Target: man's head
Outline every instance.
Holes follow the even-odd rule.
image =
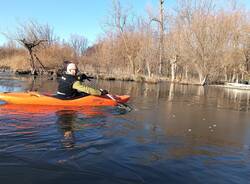
[[[67,68],[66,73],[70,75],[74,75],[74,77],[77,73],[77,69],[78,71],[76,64],[72,63],[69,63],[67,66]]]
[[[73,63],[73,62],[68,60],[64,60],[63,63],[63,70],[66,72],[68,64]]]

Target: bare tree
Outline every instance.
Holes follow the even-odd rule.
[[[240,41],[242,44],[242,51],[245,58],[245,66],[246,72],[250,72],[250,25],[245,22],[244,23],[244,24],[242,28],[240,37],[241,41]]]
[[[134,74],[136,73],[135,59],[135,55],[133,54],[134,50],[129,47],[129,32],[132,32],[134,28],[132,25],[129,25],[129,11],[127,10],[123,10],[122,8],[119,0],[113,0],[113,8],[108,21],[107,20],[106,26],[110,28],[109,29],[113,30],[114,29],[117,31],[118,37],[121,37],[123,44],[124,44],[126,56],[129,62],[131,70],[131,73]]]
[[[154,73],[162,76],[165,71],[170,75],[172,81],[181,81],[198,83],[203,85],[209,82],[217,81],[225,78],[228,80],[238,80],[248,75],[249,66],[249,20],[243,21],[244,13],[239,9],[235,9],[231,12],[228,8],[222,9],[214,8],[217,2],[213,0],[185,0],[179,1],[178,7],[167,22],[168,24],[163,24],[167,17],[164,17],[163,5],[165,1],[159,0],[160,4],[160,13],[158,19],[151,16],[149,20],[138,17],[135,22],[130,20],[130,13],[121,8],[119,1],[114,1],[114,5],[107,24],[108,28],[105,35],[99,43],[99,47],[95,53],[99,61],[99,65],[100,71],[105,68],[107,72],[111,72],[112,66],[124,67],[128,61],[130,63],[126,69],[130,68],[130,73],[137,76],[144,75],[148,77],[154,77]],[[155,31],[154,27],[149,25],[154,21],[159,25],[159,29]],[[120,71],[116,70],[115,72],[125,73],[125,69]],[[169,25],[168,31],[165,30],[167,25]],[[167,64],[166,68],[163,64]]]
[[[83,36],[77,34],[73,34],[70,36],[69,43],[69,44],[73,49],[75,53],[74,52],[75,57],[79,57],[83,56],[85,51],[86,51],[88,44],[88,39]]]
[[[230,36],[230,32],[231,28],[227,18],[216,14],[214,8],[214,4],[213,0],[185,0],[181,2],[179,12],[178,10],[177,24],[181,30],[180,32],[182,41],[180,45],[181,51],[181,58],[192,63],[193,67],[197,72],[199,76],[199,80],[200,84],[204,85],[207,81],[208,77],[213,75],[220,71],[220,61],[222,56],[221,54]]]
[[[44,71],[45,69],[46,71],[45,67],[37,56],[34,52],[34,49],[41,44],[41,43],[47,41],[45,40],[33,40],[32,42],[30,41],[26,41],[26,39],[24,38],[22,39],[17,40],[28,50],[30,57],[31,73],[32,75],[36,74],[37,71],[36,70],[35,61],[38,61]]]
[[[46,71],[46,67],[45,66],[39,58],[37,54],[42,48],[48,47],[52,45],[58,38],[55,37],[53,30],[48,24],[43,25],[38,23],[34,21],[30,21],[23,23],[19,23],[16,29],[16,33],[4,33],[4,34],[8,39],[17,41],[20,44],[26,49],[27,49],[30,56],[30,68],[31,74],[35,74],[40,71]]]

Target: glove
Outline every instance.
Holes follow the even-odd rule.
[[[92,77],[89,77],[85,74],[80,74],[79,76],[78,74],[78,79],[79,81],[83,81],[87,79],[89,82]]]
[[[104,89],[100,89],[101,93],[101,95],[105,95],[108,94],[108,91]]]

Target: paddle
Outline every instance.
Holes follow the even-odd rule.
[[[111,95],[109,94],[105,94],[108,98],[109,96],[109,98],[117,103],[117,107],[122,108],[130,112],[132,109],[131,107],[126,104],[119,102]],[[83,81],[87,79],[88,81],[92,81],[90,80],[94,78],[92,77],[90,77],[83,73],[82,73],[78,75],[78,79],[83,82]]]
[[[132,109],[129,105],[119,102],[111,95],[110,94],[106,94],[107,98],[108,96],[109,98],[117,103],[117,107],[120,108],[124,109],[130,112]]]

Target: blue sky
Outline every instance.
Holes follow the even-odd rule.
[[[42,24],[48,23],[54,30],[55,34],[59,36],[62,39],[67,39],[72,34],[79,34],[85,36],[92,44],[97,38],[99,34],[100,36],[102,32],[101,24],[105,19],[112,3],[112,0],[0,0],[1,7],[0,10],[0,32],[14,32],[18,24],[30,20],[34,20]],[[141,15],[145,14],[146,7],[150,5],[156,9],[158,5],[158,0],[121,0],[122,5],[130,5],[133,9],[136,14]],[[165,0],[165,7],[169,7],[174,6],[175,0]],[[6,38],[0,33],[0,45],[6,42]],[[244,3],[249,7],[250,2],[247,2],[250,0],[240,0]]]

